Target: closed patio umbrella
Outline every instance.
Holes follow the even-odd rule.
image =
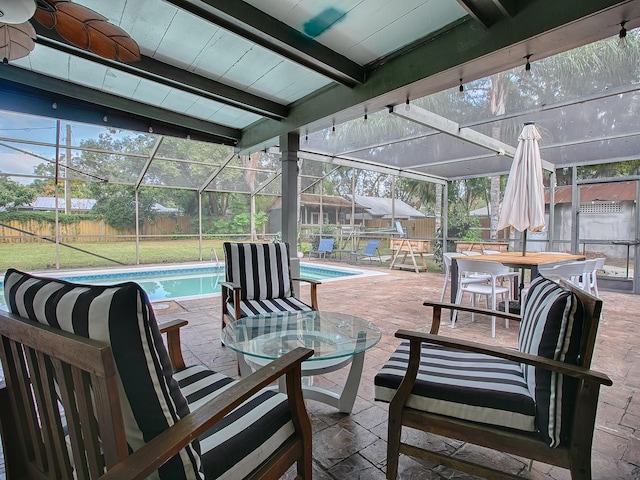
[[[526,241],[527,231],[540,231],[544,226],[544,214],[545,206],[542,162],[538,142],[541,137],[534,123],[529,121],[524,127],[519,137],[519,141],[510,171],[504,196],[498,229],[502,229],[512,225],[517,230],[523,232],[523,241],[522,254],[526,256]]]

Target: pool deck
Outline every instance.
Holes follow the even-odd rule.
[[[439,299],[443,282],[442,273],[419,273],[364,266],[383,275],[328,282],[319,287],[319,308],[360,316],[375,323],[382,331],[382,340],[366,354],[363,375],[352,414],[341,414],[331,407],[314,401],[306,401],[313,427],[314,479],[385,479],[387,423],[387,404],[373,401],[373,378],[398,344],[393,332],[401,328],[427,331],[430,326],[430,310],[421,303],[426,299]],[[614,386],[601,389],[592,460],[594,479],[640,479],[640,324],[639,320],[640,296],[603,292],[604,310],[592,367],[611,376]],[[220,296],[207,299],[162,302],[169,306],[157,312],[159,319],[185,318],[190,322],[184,331],[183,346],[187,363],[201,363],[236,377],[235,354],[220,345]],[[440,444],[461,457],[483,457],[495,467],[531,479],[570,479],[568,470],[534,462],[532,471],[527,471],[525,460],[447,439],[439,439]],[[517,346],[517,328],[506,329],[500,321],[496,326],[496,339],[491,339],[489,318],[478,317],[472,324],[468,315],[460,315],[454,330],[443,324],[441,334],[496,345]],[[443,467],[401,456],[399,478],[464,479],[478,478],[453,472]],[[348,368],[313,379],[316,384],[336,391],[344,382]],[[302,299],[308,299],[308,289],[302,288]],[[436,437],[431,436],[426,441],[433,442]]]
[[[393,332],[401,328],[427,331],[430,326],[430,310],[421,304],[426,299],[439,299],[443,282],[442,273],[419,273],[358,265],[358,267],[385,274],[327,282],[319,287],[319,303],[321,309],[353,314],[374,322],[382,331],[382,340],[366,354],[363,374],[353,413],[342,414],[332,407],[313,401],[306,401],[313,428],[314,480],[385,479],[387,404],[373,401],[373,378],[398,344]],[[604,310],[592,367],[611,376],[614,386],[601,389],[592,458],[593,480],[640,479],[640,314],[640,296],[603,292]],[[211,298],[160,302],[167,307],[156,310],[159,321],[182,317],[190,322],[183,332],[183,350],[188,364],[201,363],[232,376],[237,376],[235,355],[220,344],[220,295]],[[567,470],[535,462],[532,471],[527,471],[527,460],[447,439],[424,435],[424,441],[448,449],[454,455],[483,459],[497,468],[534,480],[562,480],[571,478]],[[490,338],[490,323],[488,318],[479,317],[472,324],[468,315],[460,315],[454,330],[443,324],[440,334],[497,345],[516,346],[517,328],[505,329],[504,324],[497,322],[495,339]],[[401,456],[398,479],[477,479],[433,464]],[[313,383],[335,391],[344,383],[348,368],[315,378]],[[4,467],[0,451],[0,478],[4,478]],[[308,289],[302,288],[302,299],[308,299]],[[294,478],[293,470],[288,472],[287,479]]]

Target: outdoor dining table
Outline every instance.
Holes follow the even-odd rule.
[[[466,260],[475,261],[487,261],[501,263],[508,267],[516,269],[529,269],[531,272],[531,279],[535,278],[539,272],[539,267],[566,263],[574,261],[585,260],[585,255],[545,252],[528,252],[523,256],[522,252],[516,251],[505,252],[462,257]],[[458,289],[458,265],[455,257],[453,257],[451,267],[451,303],[455,303]],[[520,288],[518,292],[524,287],[524,275],[520,274]]]

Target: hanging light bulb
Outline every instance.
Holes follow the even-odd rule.
[[[336,133],[335,127],[335,123],[334,122],[332,126],[331,137],[335,137]]]
[[[619,32],[618,45],[619,48],[625,48],[627,45],[627,31],[625,27],[626,21],[622,21],[620,24],[621,28]]]
[[[525,70],[525,74],[528,76],[531,76],[531,69],[530,58],[532,55],[533,54],[529,54],[524,57],[526,60]]]
[[[367,111],[365,111],[364,116],[364,118],[363,123],[367,124],[368,122],[368,118]]]
[[[410,101],[408,96],[405,103],[405,111],[410,111]]]
[[[305,142],[307,145],[309,140],[308,137],[308,130],[305,135]]]
[[[460,83],[458,91],[458,97],[460,98],[464,98],[464,91],[463,80],[464,79],[460,78]]]

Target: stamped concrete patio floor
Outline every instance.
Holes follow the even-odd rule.
[[[319,287],[320,310],[336,311],[362,317],[375,323],[382,331],[382,341],[366,353],[363,374],[353,412],[349,414],[339,413],[335,408],[313,401],[306,401],[313,428],[314,479],[385,479],[387,424],[387,404],[373,400],[373,378],[399,342],[393,335],[398,328],[429,331],[431,310],[421,304],[426,299],[439,299],[443,282],[443,274],[377,269],[386,275],[326,282]],[[640,296],[603,292],[604,312],[598,335],[592,367],[609,375],[614,386],[601,389],[592,461],[594,479],[639,479],[640,473]],[[183,348],[187,364],[200,363],[236,377],[236,360],[233,352],[220,345],[220,295],[213,298],[185,301],[167,301],[168,308],[157,311],[159,319],[182,318],[190,322],[183,332]],[[481,459],[502,470],[533,479],[570,479],[569,471],[537,462],[528,471],[528,461],[456,441],[412,431],[411,435],[437,448],[465,458]],[[490,323],[487,317],[478,316],[473,324],[468,315],[461,315],[453,330],[446,323],[441,327],[440,334],[492,344],[517,346],[517,324],[508,329],[498,320],[496,327],[496,339],[490,338]],[[401,479],[460,479],[475,478],[440,466],[401,455],[399,473]],[[342,385],[348,372],[346,368],[314,379],[314,384],[336,391]],[[308,299],[308,289],[302,288],[302,299]]]

